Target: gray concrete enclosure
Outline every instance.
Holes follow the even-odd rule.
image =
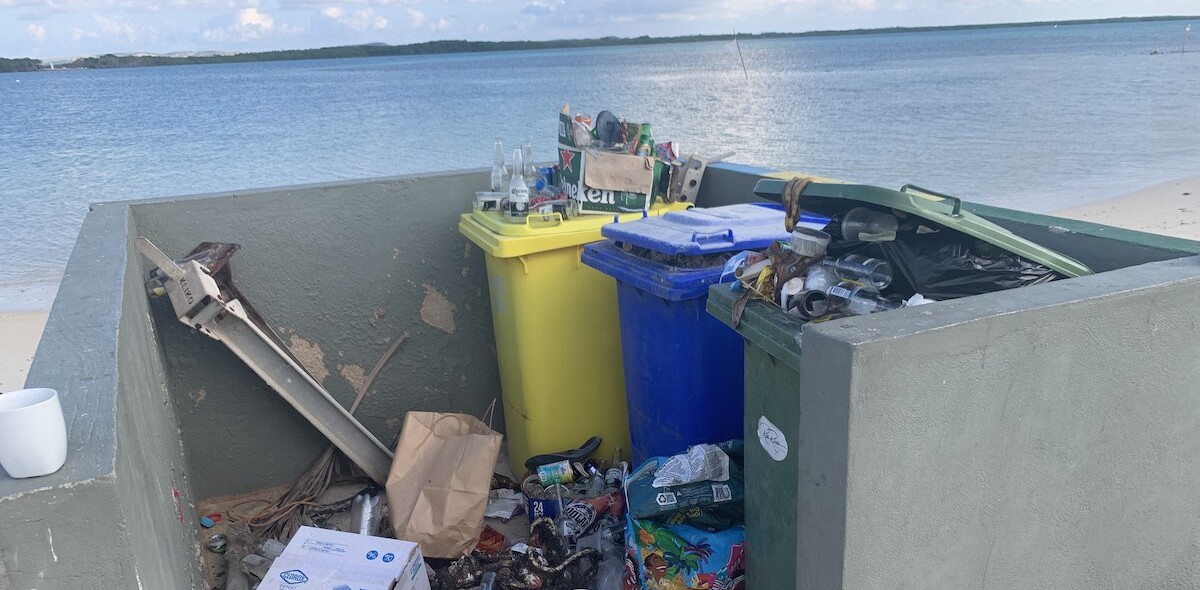
[[[222,345],[177,323],[165,300],[148,300],[143,284],[148,267],[131,246],[142,235],[177,257],[204,241],[235,242],[243,247],[231,262],[235,281],[315,378],[344,404],[393,341],[407,335],[407,341],[377,379],[356,415],[376,437],[390,445],[408,409],[482,413],[500,393],[483,255],[456,231],[457,218],[486,183],[486,171],[479,170],[93,205],[84,224],[29,376],[29,383],[60,389],[70,439],[67,465],[55,475],[29,480],[0,479],[0,555],[13,589],[199,587],[195,504],[199,498],[250,491],[293,481],[329,443]],[[1179,551],[1193,543],[1199,511],[1187,509],[1183,488],[1200,489],[1200,472],[1188,458],[1195,453],[1195,319],[1186,303],[1197,273],[1193,256],[1194,243],[978,206],[976,212],[1110,273],[1035,287],[1017,296],[984,296],[941,306],[934,316],[904,313],[825,325],[807,342],[851,378],[820,381],[816,370],[805,370],[804,383],[850,400],[846,506],[844,587],[945,587],[1032,587],[1159,586],[1195,582],[1196,566]],[[706,174],[699,205],[754,201],[751,189],[765,169],[717,164]],[[1062,492],[1062,503],[1023,510],[1022,494]],[[1094,573],[1070,582],[1061,572],[1081,572],[1088,564]],[[1110,539],[1118,527],[1129,535],[1125,546]]]

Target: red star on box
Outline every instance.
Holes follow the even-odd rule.
[[[566,170],[573,171],[573,161],[575,154],[573,151],[565,149],[560,149],[560,158],[563,163],[563,168]]]

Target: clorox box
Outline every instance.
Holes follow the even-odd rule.
[[[259,586],[259,590],[431,590],[421,551],[418,544],[400,540],[348,533],[310,527],[301,527],[272,566]]]

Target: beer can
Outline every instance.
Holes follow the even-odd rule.
[[[549,187],[556,186],[556,166],[547,166],[545,167],[538,168],[538,177],[545,182],[545,186]]]
[[[549,486],[549,485],[570,483],[574,481],[574,472],[569,461],[565,460],[537,467],[537,472],[538,478],[542,485]]]

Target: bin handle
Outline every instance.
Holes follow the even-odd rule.
[[[700,232],[693,232],[691,240],[695,243],[700,244],[721,241],[734,242],[733,229],[727,229],[722,231],[704,233]]]
[[[927,189],[909,183],[901,187],[901,192],[910,193],[909,189],[928,195],[939,197],[945,200],[952,202],[952,211],[948,214],[953,217],[957,217],[961,215],[961,210],[962,200],[957,197]]]
[[[548,214],[543,213],[539,214],[530,213],[526,216],[525,223],[530,228],[550,227],[562,224],[563,221],[561,213],[556,212]]]

